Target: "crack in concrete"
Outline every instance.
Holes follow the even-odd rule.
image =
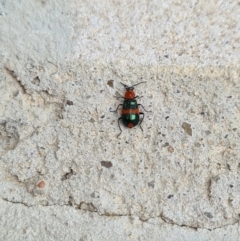
[[[107,212],[103,214],[99,212],[95,206],[91,203],[81,202],[77,205],[76,206],[67,204],[61,205],[28,205],[25,203],[17,201],[10,201],[6,198],[2,198],[3,201],[13,204],[19,204],[24,206],[28,208],[39,206],[44,207],[55,207],[60,206],[72,207],[76,209],[80,210],[84,212],[88,212],[95,213],[102,217],[120,217],[139,218],[139,220],[143,222],[147,222],[148,220],[153,219],[160,218],[164,223],[175,226],[192,229],[195,231],[198,231],[198,229],[206,230],[211,231],[218,229],[224,228],[230,226],[232,226],[238,223],[238,227],[240,224],[240,218],[235,220],[235,222],[231,224],[228,224],[220,226],[213,228],[206,228],[198,226],[194,226],[182,224],[179,224],[167,217],[162,213],[159,215],[150,217],[145,219],[139,216],[135,216],[131,214],[123,214],[109,213]]]
[[[21,81],[14,71],[14,70],[11,69],[7,67],[5,67],[5,69],[10,76],[15,80],[20,88],[24,94],[27,94],[27,91],[25,87],[22,83]]]
[[[14,79],[24,94],[27,94],[31,96],[32,96],[29,92],[28,94],[28,89],[25,86],[21,81],[21,80],[17,75],[14,70],[10,69],[9,67],[5,66],[5,69],[8,74]],[[52,98],[56,97],[56,95],[52,94],[51,94],[49,90],[42,90],[38,91],[31,89],[31,91],[36,93],[40,95],[45,102],[43,103],[48,104],[59,104],[63,109],[63,101],[60,102],[62,103],[51,101],[53,102],[45,100],[48,99],[45,97]]]
[[[206,228],[198,226],[194,226],[182,224],[175,223],[175,222],[167,217],[166,218],[163,214],[163,212],[160,216],[162,220],[166,223],[173,225],[175,225],[179,227],[183,227],[192,229],[196,231],[199,229],[204,229],[210,231],[211,231],[222,228],[229,226],[236,225],[234,224],[239,223],[240,219],[236,219],[234,223],[230,224],[228,224],[220,226],[213,228]]]

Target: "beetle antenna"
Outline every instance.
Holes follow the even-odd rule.
[[[126,88],[130,87],[126,85],[121,82],[120,83]]]
[[[131,86],[128,86],[124,84],[121,82],[120,83],[127,89],[133,89],[133,87],[143,83],[146,83],[146,81],[142,81],[144,82],[141,82]]]
[[[138,83],[134,85],[131,85],[133,86],[131,87],[136,86],[142,83],[146,83],[146,81],[145,81]]]

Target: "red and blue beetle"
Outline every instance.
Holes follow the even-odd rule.
[[[137,103],[136,98],[140,98],[139,96],[135,96],[134,90],[134,86],[136,86],[142,83],[147,83],[145,82],[141,82],[137,84],[130,86],[128,86],[120,82],[125,88],[126,89],[125,96],[119,98],[123,98],[124,100],[123,104],[119,104],[116,110],[110,112],[117,112],[119,107],[122,106],[121,115],[122,116],[118,118],[118,125],[121,132],[120,133],[118,136],[120,136],[122,132],[122,130],[120,126],[120,120],[122,120],[123,125],[129,128],[133,128],[135,126],[139,124],[140,127],[143,132],[141,125],[141,124],[144,118],[144,113],[142,112],[140,112],[139,107],[140,106],[147,112],[152,112],[145,110],[145,109],[142,105]],[[142,115],[142,117],[140,120],[140,115]]]

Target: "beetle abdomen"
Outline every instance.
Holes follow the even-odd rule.
[[[125,114],[123,115],[122,116],[122,121],[125,126],[129,128],[131,128],[135,126],[139,123],[139,114]]]

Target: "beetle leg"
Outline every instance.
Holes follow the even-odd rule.
[[[118,125],[120,130],[120,134],[116,137],[119,137],[121,135],[122,131],[122,129],[120,127],[120,123],[119,123],[122,118],[123,117],[119,117],[118,120]]]
[[[144,109],[145,112],[151,112],[153,111],[148,111],[140,104],[137,105],[140,106]]]
[[[135,96],[134,99],[138,98],[142,98],[144,96]]]
[[[119,106],[123,106],[123,104],[119,104],[116,110],[112,111],[110,109],[110,112],[117,112],[117,111],[119,107]]]
[[[144,118],[144,114],[145,113],[141,112],[138,114],[143,115],[143,117],[140,121],[139,125],[142,131],[144,130],[142,129],[141,125]]]

